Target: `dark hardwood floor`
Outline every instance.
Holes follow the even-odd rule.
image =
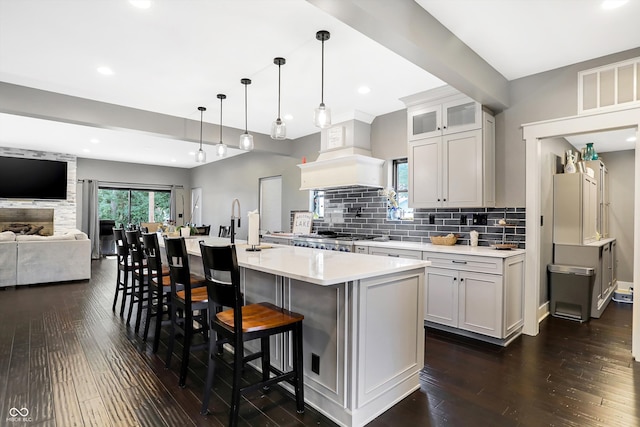
[[[205,418],[199,414],[205,371],[206,353],[202,351],[192,355],[186,389],[178,388],[179,345],[171,369],[164,369],[165,343],[163,339],[158,355],[151,354],[151,343],[144,343],[111,308],[115,279],[115,260],[93,261],[92,281],[5,289],[0,292],[0,426],[7,426],[219,426],[226,425],[230,390],[230,372],[219,368],[210,407],[213,413]],[[520,337],[506,349],[430,330],[426,332],[425,367],[421,376],[422,387],[368,425],[376,426],[640,426],[640,368],[631,357],[631,305],[611,303],[602,317],[584,324],[553,318],[544,320],[538,337]],[[303,414],[296,414],[294,398],[276,386],[267,394],[256,393],[246,396],[241,405],[241,426],[331,426],[336,425],[311,407]],[[25,421],[12,408],[29,410]]]

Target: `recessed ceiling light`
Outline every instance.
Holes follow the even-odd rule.
[[[622,6],[628,2],[628,0],[604,0],[601,5],[602,9],[606,10],[610,10],[618,8]]]
[[[172,163],[176,163],[176,159],[174,158],[172,159],[171,160]]]
[[[638,139],[634,136],[630,137],[625,140],[628,142],[634,142]]]
[[[98,66],[97,70],[100,74],[105,75],[112,75],[114,74],[111,68],[103,66],[99,67]]]
[[[91,138],[90,141],[93,144],[97,144],[101,141],[99,139],[95,138]]]
[[[370,93],[371,89],[367,86],[362,86],[358,88],[358,93],[362,94],[366,94]]]
[[[90,149],[86,148],[82,150],[82,151],[86,153],[90,153],[91,152]]]
[[[292,120],[293,118],[294,117],[290,114],[285,114],[283,118],[288,121]]]
[[[137,8],[142,9],[147,9],[151,7],[151,0],[129,0],[130,4]]]
[[[187,153],[191,156],[195,156],[196,153],[194,151],[190,151]]]

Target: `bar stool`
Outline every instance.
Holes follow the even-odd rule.
[[[132,271],[132,278],[131,299],[126,324],[129,325],[131,318],[134,304],[136,304],[136,318],[134,330],[138,334],[141,321],[143,308],[148,308],[148,282],[149,284],[148,272],[142,244],[142,234],[140,230],[131,230],[125,232],[126,239],[133,268]]]
[[[208,341],[207,308],[207,291],[204,277],[194,284],[189,266],[189,257],[186,250],[184,237],[172,238],[164,237],[167,258],[170,271],[170,284],[171,288],[170,297],[170,338],[166,362],[166,368],[170,366],[176,335],[183,335],[183,348],[182,359],[179,377],[179,386],[184,388],[186,381],[190,351],[200,348],[206,348]],[[201,333],[206,341],[200,345],[192,345],[192,338],[195,333]],[[201,327],[194,328],[194,321],[198,323]]]
[[[146,316],[145,327],[143,333],[143,340],[147,340],[151,318],[155,316],[155,331],[153,345],[153,353],[157,353],[159,346],[162,318],[164,314],[169,315],[169,308],[165,309],[165,303],[170,305],[170,293],[171,289],[170,274],[169,267],[162,266],[161,254],[157,234],[155,233],[142,233],[144,251],[147,262],[148,284],[148,305]]]
[[[119,292],[122,298],[120,312],[120,317],[124,316],[125,303],[127,296],[131,296],[131,290],[129,286],[129,277],[132,273],[133,269],[132,262],[129,252],[129,247],[127,243],[124,230],[120,228],[114,228],[113,230],[116,247],[117,263],[116,289],[112,309],[115,313]]]
[[[142,233],[143,247],[147,262],[148,282],[148,308],[146,314],[146,319],[145,328],[143,334],[143,340],[147,340],[151,317],[155,318],[155,331],[153,345],[153,353],[157,353],[159,347],[161,326],[170,322],[171,283],[170,274],[170,268],[162,263],[162,260],[158,237],[156,233]],[[202,277],[191,274],[190,280],[192,288],[205,285]],[[177,291],[183,290],[181,285],[177,285]],[[162,321],[165,314],[167,315],[167,320]]]
[[[243,297],[240,291],[240,276],[236,253],[235,245],[223,246],[209,246],[200,241],[200,247],[207,286],[209,310],[209,328],[216,336],[210,338],[207,376],[201,411],[202,415],[208,413],[208,407],[215,369],[216,349],[223,343],[230,343],[234,346],[233,365],[233,379],[229,426],[237,426],[240,398],[242,393],[260,388],[266,389],[273,384],[286,381],[293,385],[295,391],[297,412],[302,413],[304,409],[303,364],[303,333],[302,322],[305,316],[265,302],[243,306]],[[270,336],[277,334],[288,335],[290,331],[292,336],[293,368],[290,372],[283,372],[270,365]],[[244,363],[261,357],[262,373],[262,381],[240,388]],[[261,351],[244,356],[244,342],[260,338]],[[222,306],[232,308],[224,311],[218,309]]]

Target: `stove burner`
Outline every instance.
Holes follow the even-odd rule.
[[[322,231],[316,234],[304,235],[298,236],[293,238],[292,243],[294,246],[305,247],[316,249],[331,250],[345,252],[354,252],[354,241],[359,240],[357,237],[328,231]]]

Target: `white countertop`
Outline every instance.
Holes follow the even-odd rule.
[[[396,241],[392,240],[386,241],[360,240],[354,243],[358,246],[377,247],[393,249],[399,249],[456,254],[472,255],[492,257],[502,258],[506,258],[525,253],[525,249],[498,250],[485,246],[474,247],[466,245],[451,245],[453,246],[426,244],[428,243],[408,242]]]
[[[431,262],[425,261],[397,258],[376,257],[362,254],[339,252],[282,245],[260,245],[265,248],[258,252],[245,251],[248,246],[243,240],[236,243],[238,266],[320,285],[329,285],[406,271],[418,268],[426,268]],[[215,245],[229,245],[230,239],[212,237],[202,238],[185,239],[187,250],[191,255],[200,256],[199,241],[204,240],[206,244]]]
[[[561,246],[582,246],[599,247],[603,246],[617,239],[613,238],[605,238],[603,239],[586,244],[582,245],[578,244],[558,244]]]

